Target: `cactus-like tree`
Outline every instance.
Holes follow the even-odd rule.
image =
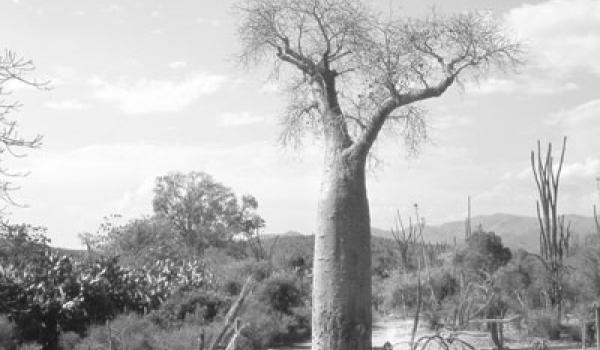
[[[550,303],[556,312],[557,321],[561,321],[563,296],[562,281],[566,268],[564,260],[567,256],[571,239],[570,224],[565,224],[565,216],[558,213],[559,182],[564,160],[567,139],[566,136],[563,140],[562,150],[556,171],[554,169],[554,159],[552,155],[552,143],[549,143],[545,156],[542,157],[540,140],[537,144],[537,157],[535,151],[531,151],[531,164],[539,196],[537,203],[537,213],[540,229],[540,253],[539,257],[548,273],[550,281],[547,293]]]

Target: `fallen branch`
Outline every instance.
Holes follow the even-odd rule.
[[[223,325],[208,350],[215,350],[219,349],[221,343],[225,336],[229,331],[236,320],[237,315],[246,298],[252,289],[255,281],[252,275],[246,281],[237,299],[231,307],[228,312],[224,320]]]

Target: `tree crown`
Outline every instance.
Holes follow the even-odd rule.
[[[290,101],[284,122],[283,140],[295,142],[309,130],[323,136],[340,140],[340,144],[366,155],[384,125],[391,128],[399,127],[410,149],[416,149],[420,141],[427,136],[422,111],[412,103],[441,95],[451,85],[464,77],[477,77],[493,68],[503,69],[520,63],[521,45],[510,38],[500,24],[488,14],[474,12],[445,16],[434,13],[422,19],[392,17],[384,19],[358,0],[242,0],[236,4],[240,17],[238,32],[242,47],[241,56],[246,63],[262,62],[265,58],[273,57],[276,77],[282,67],[292,68],[293,75]]]

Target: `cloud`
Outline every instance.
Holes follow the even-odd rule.
[[[207,24],[211,26],[217,27],[221,25],[222,23],[222,21],[218,19],[210,18],[199,17],[196,21],[200,24]]]
[[[74,99],[67,99],[65,100],[55,101],[51,101],[45,104],[45,107],[55,110],[64,111],[79,111],[88,109],[92,106]]]
[[[445,131],[454,128],[458,126],[464,126],[469,124],[472,122],[470,118],[462,115],[440,115],[432,119],[431,128],[437,131]]]
[[[563,93],[576,90],[579,88],[574,82],[562,82],[557,79],[552,79],[541,77],[536,73],[530,72],[530,74],[524,75],[510,79],[491,77],[478,82],[470,82],[465,85],[465,91],[472,95],[479,96],[495,94],[516,94],[539,95],[549,95]]]
[[[197,145],[130,143],[97,144],[66,151],[53,151],[41,150],[22,160],[21,166],[31,171],[31,175],[22,179],[19,200],[32,206],[28,209],[15,212],[15,220],[43,224],[49,227],[53,243],[62,246],[77,246],[76,232],[94,231],[103,215],[118,213],[128,217],[152,213],[151,202],[155,177],[173,171],[206,171],[238,194],[251,193],[259,199],[261,215],[269,222],[269,230],[282,231],[295,227],[305,231],[312,225],[314,214],[311,210],[289,210],[288,207],[310,207],[316,203],[318,196],[320,157],[311,157],[306,163],[286,160],[273,142],[254,142],[236,145],[219,145],[215,144]],[[298,223],[308,223],[298,228]]]
[[[178,69],[185,68],[187,67],[187,63],[183,61],[174,61],[169,63],[168,62],[168,67],[174,69]]]
[[[583,161],[566,164],[564,166],[562,176],[563,179],[584,178],[588,178],[597,176],[600,172],[600,159],[593,157],[589,157]]]
[[[590,121],[597,121],[600,116],[600,99],[595,99],[582,104],[575,107],[571,109],[561,111],[552,115],[550,119],[548,120],[548,124],[552,125],[561,124],[567,124],[572,125],[589,122]]]
[[[135,82],[123,79],[116,82],[108,81],[103,78],[96,76],[91,79],[90,83],[95,90],[94,96],[104,102],[116,104],[121,111],[127,114],[146,114],[162,112],[175,112],[180,111],[194,102],[201,96],[211,94],[219,90],[227,79],[225,76],[205,73],[199,73],[182,80],[159,80],[141,79]]]
[[[505,18],[507,24],[521,38],[527,42],[531,49],[534,63],[557,73],[563,73],[581,69],[600,75],[600,47],[600,2],[596,0],[551,0],[535,4],[525,4],[510,11]]]
[[[242,112],[240,113],[225,113],[219,116],[218,126],[223,127],[234,127],[250,125],[260,123],[268,122],[269,118],[260,115],[256,115],[248,112]]]

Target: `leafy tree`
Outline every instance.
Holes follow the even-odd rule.
[[[501,267],[508,263],[512,256],[510,249],[504,246],[500,237],[493,232],[485,232],[481,229],[477,232],[472,233],[466,243],[466,245],[457,255],[458,263],[462,265],[463,269],[477,275],[491,276]]]
[[[155,216],[151,217],[144,217],[130,220],[124,223],[118,223],[122,218],[118,215],[111,215],[104,218],[104,222],[100,226],[96,233],[89,233],[79,234],[83,244],[87,246],[89,256],[99,255],[105,257],[119,257],[119,263],[124,266],[137,268],[156,261],[166,259],[174,259],[179,260],[185,258],[185,249],[180,242],[172,238],[172,225],[164,218]]]
[[[264,222],[255,212],[258,204],[255,198],[251,196],[243,196],[241,206],[232,190],[215,181],[210,175],[202,172],[191,172],[187,174],[179,173],[173,173],[157,178],[154,191],[153,208],[158,217],[166,219],[171,225],[173,230],[186,246],[201,252],[209,246],[223,246],[235,235],[242,232],[250,232],[262,226]]]
[[[370,219],[366,188],[365,168],[370,151],[382,128],[397,129],[404,137],[408,149],[417,150],[420,141],[427,136],[422,111],[415,103],[442,95],[450,86],[464,78],[478,77],[496,67],[504,68],[519,62],[520,46],[503,33],[502,27],[489,16],[473,13],[464,13],[448,17],[435,15],[420,19],[412,19],[377,16],[360,0],[239,0],[237,4],[239,15],[239,35],[244,63],[256,63],[274,58],[275,76],[289,78],[292,86],[282,139],[287,143],[300,144],[300,138],[308,132],[324,140],[324,168],[315,245],[312,336],[314,349],[371,349],[371,313]]]

